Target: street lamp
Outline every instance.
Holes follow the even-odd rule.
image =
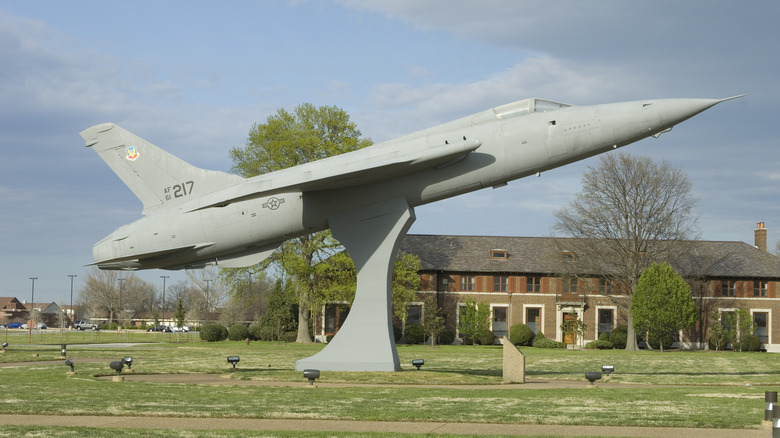
[[[74,274],[69,274],[66,276],[70,277],[70,313],[69,318],[71,323],[71,327],[72,327],[72,323],[74,319],[73,298],[73,285],[74,277],[78,276]]]
[[[34,284],[36,279],[39,279],[36,277],[30,277],[29,279],[33,280],[32,281],[32,291],[31,304],[34,308]]]
[[[122,294],[123,284],[126,279],[124,278],[119,278],[116,280],[120,282],[119,295],[119,303],[118,310],[121,317],[122,307]],[[121,322],[120,325],[121,327]]]
[[[162,298],[162,305],[163,317],[164,319],[166,308],[166,302],[165,298],[166,288],[166,279],[171,277],[167,275],[162,275],[159,277],[163,279],[163,286],[162,293],[163,291]]]

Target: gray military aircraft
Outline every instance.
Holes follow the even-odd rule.
[[[298,362],[297,368],[369,370],[398,370],[399,364],[392,333],[389,286],[392,263],[399,241],[414,221],[414,207],[484,188],[504,186],[509,181],[532,175],[667,132],[675,125],[719,103],[739,96],[723,99],[659,99],[586,106],[576,106],[535,97],[497,107],[356,151],[249,178],[197,168],[112,123],[99,124],[80,132],[87,146],[95,150],[143,203],[143,218],[116,230],[93,247],[94,264],[103,269],[185,269],[216,265],[223,267],[247,267],[263,261],[286,239],[330,228],[355,261],[358,272],[357,294],[347,321],[328,347],[313,357]],[[364,359],[356,361],[352,353],[356,348]]]

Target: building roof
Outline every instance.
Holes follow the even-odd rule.
[[[400,250],[420,257],[422,271],[440,271],[486,273],[508,273],[553,274],[560,272],[561,264],[555,243],[562,238],[541,237],[423,235],[410,234],[401,241]],[[705,276],[711,278],[733,278],[780,279],[780,258],[743,242],[711,241],[684,242],[689,246],[684,256],[672,265],[684,276]],[[509,255],[506,259],[491,258],[491,250],[506,250]]]

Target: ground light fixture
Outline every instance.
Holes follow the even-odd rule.
[[[313,386],[316,379],[320,377],[320,371],[316,369],[307,369],[303,371],[303,377],[308,379],[309,385]]]
[[[2,345],[2,351],[5,351],[9,344],[7,342],[3,342]]]
[[[596,380],[600,380],[602,377],[602,373],[600,372],[586,372],[585,375],[586,379],[590,382],[590,385],[593,385]]]
[[[602,372],[606,374],[608,376],[610,376],[611,373],[615,371],[615,367],[611,365],[604,365],[606,366],[602,366]]]
[[[67,358],[64,363],[65,365],[70,367],[71,368],[71,372],[74,373],[75,371],[74,366],[74,362],[69,358]]]
[[[129,370],[130,370],[133,362],[133,360],[132,358],[128,356],[121,359],[122,364],[126,365],[128,369]]]
[[[415,366],[418,371],[420,370],[421,366],[425,365],[424,364],[424,359],[416,359],[412,360],[412,365]]]
[[[62,357],[66,357],[67,355],[66,348],[66,344],[61,344],[61,355]]]
[[[124,364],[120,361],[111,361],[109,365],[110,368],[116,371],[116,375],[119,376],[121,375],[121,372],[124,366]]]
[[[765,391],[765,401],[766,405],[765,410],[765,421],[772,421],[773,417],[774,406],[777,405],[777,391]]]
[[[240,360],[239,356],[228,356],[227,358],[227,362],[232,364],[234,370],[236,367],[236,365]]]

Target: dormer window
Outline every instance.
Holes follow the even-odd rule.
[[[498,260],[507,260],[508,258],[508,252],[507,250],[499,249],[494,249],[490,251],[491,259]]]
[[[566,261],[570,260],[574,260],[576,257],[574,252],[565,250],[560,252],[560,259]]]

